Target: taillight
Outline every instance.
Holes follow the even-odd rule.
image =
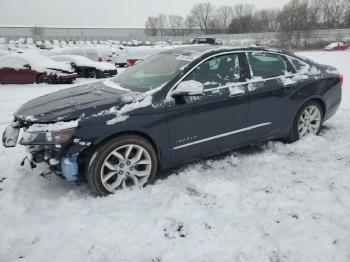
[[[103,61],[102,57],[98,57],[98,61],[101,62]]]
[[[127,66],[133,66],[138,60],[139,59],[127,59]]]
[[[340,82],[340,86],[342,86],[343,85],[344,77],[345,76],[341,75],[339,77]]]

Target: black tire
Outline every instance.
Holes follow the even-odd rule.
[[[324,113],[322,107],[318,101],[312,100],[303,105],[298,111],[293,121],[293,125],[290,131],[290,133],[287,139],[287,142],[292,143],[297,141],[301,139],[298,129],[299,122],[302,115],[305,110],[311,106],[313,106],[317,107],[321,114],[321,124],[318,130],[317,131],[316,135],[318,135],[321,129],[321,128],[323,121]]]
[[[158,171],[158,159],[156,151],[150,142],[143,138],[139,136],[131,135],[124,135],[112,139],[104,143],[98,147],[96,151],[91,154],[90,160],[87,164],[86,177],[89,184],[95,193],[100,196],[106,196],[113,193],[109,192],[103,184],[101,176],[101,169],[103,168],[103,164],[105,160],[110,154],[110,153],[124,145],[133,144],[139,146],[146,150],[149,155],[151,159],[151,172],[146,183],[143,185],[145,186],[154,182]]]
[[[88,70],[87,73],[87,77],[90,78],[97,78],[97,71],[95,70]]]
[[[44,74],[39,74],[36,79],[36,83],[39,84],[44,83],[48,83],[48,80],[46,75]]]
[[[48,79],[48,83],[51,84],[58,84],[59,83],[57,75],[50,75]]]

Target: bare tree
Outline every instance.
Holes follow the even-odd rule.
[[[206,2],[206,3],[195,4],[192,9],[190,13],[191,21],[195,26],[205,32],[209,32],[208,31],[210,27],[210,23],[212,19],[214,14],[215,8],[210,2]]]
[[[287,47],[294,48],[298,48],[300,45],[303,38],[306,41],[310,31],[312,27],[310,19],[310,12],[313,12],[309,5],[309,2],[306,0],[290,0],[283,8],[279,15],[279,19],[280,39]]]
[[[168,20],[169,20],[168,25],[169,23],[169,28],[173,36],[179,36],[184,35],[184,21],[183,17],[182,17],[178,15],[169,15]]]
[[[158,20],[158,29],[160,33],[161,36],[165,35],[165,30],[167,25],[167,21],[168,19],[167,15],[163,14],[159,14],[157,18]]]
[[[350,0],[344,0],[344,6],[345,8],[343,20],[343,24],[345,28],[349,28],[350,26]]]
[[[39,26],[34,26],[36,27],[32,27],[31,30],[32,34],[35,36],[43,36],[45,31],[45,30],[44,28]]]
[[[227,30],[233,16],[233,9],[232,7],[227,5],[222,5],[224,6],[221,6],[217,9],[215,17],[216,17],[219,23],[219,28],[223,31]]]
[[[151,36],[155,36],[157,35],[158,25],[158,18],[156,17],[151,16],[149,17],[148,17],[146,22],[145,25],[145,30],[146,34]]]
[[[254,5],[246,4],[238,4],[234,6],[233,11],[233,17],[230,24],[229,29],[231,33],[241,33],[252,32],[253,30],[253,21],[254,9]]]
[[[322,10],[323,16],[323,24],[329,29],[336,28],[340,27],[341,23],[341,20],[343,16],[345,3],[343,0],[330,0],[332,1],[327,0],[323,0]]]
[[[276,9],[263,9],[256,12],[255,11],[254,18],[254,31],[257,32],[276,32],[278,29],[279,24],[278,21],[278,15],[280,11]]]

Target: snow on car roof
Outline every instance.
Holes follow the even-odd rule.
[[[54,61],[54,60],[42,55],[35,53],[24,53],[22,54],[12,54],[4,56],[0,58],[0,61],[2,61],[11,60],[8,58],[16,58],[20,59],[29,64],[32,68],[33,69],[37,71],[43,71],[43,69],[57,69],[67,71],[71,71],[71,66],[64,63]],[[3,66],[8,66],[16,68],[19,68],[18,65],[10,65],[12,64],[4,65],[6,64],[0,62]]]
[[[325,47],[328,48],[334,48],[338,46],[339,45],[343,45],[343,43],[341,42],[336,42],[332,43]]]
[[[56,56],[51,56],[52,59],[58,61],[62,61],[66,60],[68,62],[72,62],[76,64],[78,66],[87,67],[91,67],[102,70],[115,70],[116,68],[115,66],[109,63],[103,62],[96,62],[84,56],[76,55],[54,55]]]
[[[234,51],[242,51],[263,52],[275,52],[282,53],[282,54],[295,56],[293,53],[283,50],[270,49],[266,48],[253,46],[249,47],[237,47],[229,46],[207,45],[183,45],[183,46],[161,52],[163,53],[167,53],[171,54],[176,55],[181,59],[185,60],[192,61],[204,55],[221,51],[225,51],[229,52]]]

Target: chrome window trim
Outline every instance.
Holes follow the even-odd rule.
[[[298,73],[294,66],[291,62],[289,58],[292,58],[304,63],[308,66],[308,70],[312,67],[307,63],[295,57],[289,55],[274,51],[256,51],[252,50],[252,51],[241,50],[239,51],[233,51],[218,53],[210,56],[201,61],[200,61],[190,70],[175,83],[168,92],[166,96],[166,100],[169,100],[171,97],[171,92],[176,88],[179,83],[191,73],[199,66],[203,63],[212,58],[219,56],[233,54],[237,53],[241,53],[245,54],[249,68],[251,77],[254,77],[248,58],[248,53],[265,53],[281,55],[286,57],[293,67],[297,73],[293,74],[282,75],[270,78],[259,79],[253,80],[255,79],[250,79],[244,82],[242,82],[232,83],[232,84],[204,90],[204,92],[210,92],[226,88],[245,85],[246,84],[255,83],[265,81],[282,78],[288,77],[292,77],[296,75],[300,75],[305,74],[300,72]]]
[[[238,53],[244,53],[244,51],[228,51],[230,52],[225,52],[214,54],[200,61],[193,67],[184,75],[173,85],[167,94],[166,99],[167,101],[171,96],[171,92],[176,88],[179,83],[191,73],[199,66],[203,63],[212,58],[219,56],[228,55]],[[247,83],[245,82],[240,82],[242,86],[242,84]],[[223,87],[220,87],[214,89],[216,90],[219,88],[221,89]],[[208,90],[204,90],[205,93]],[[212,91],[214,88],[211,89],[211,90]],[[227,88],[226,86],[225,88]]]

